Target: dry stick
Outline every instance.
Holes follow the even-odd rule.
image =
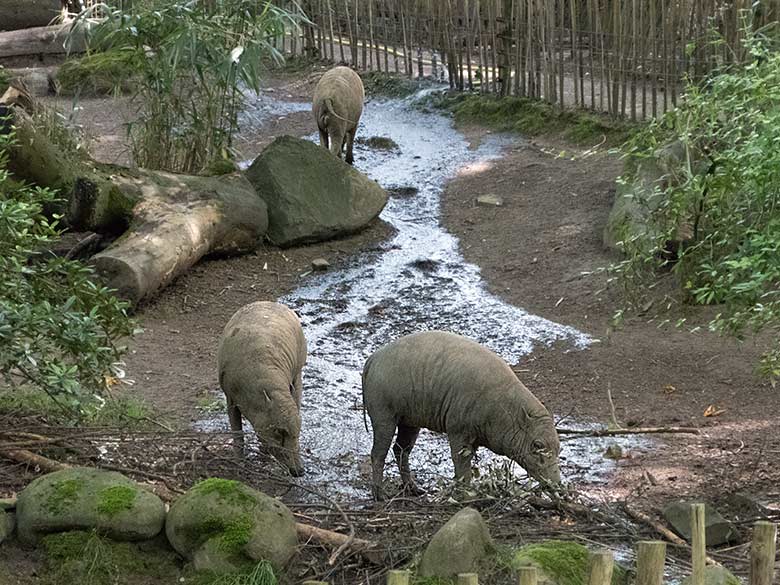
[[[666,548],[666,543],[661,541],[644,541],[638,543],[637,552],[637,568],[636,585],[663,585]]]
[[[749,581],[750,585],[772,585],[774,578],[774,565],[776,550],[776,541],[777,525],[771,522],[759,521],[754,526],[753,537],[751,546],[750,565],[750,577]]]
[[[538,581],[538,572],[535,566],[531,566],[518,567],[518,581],[519,585],[537,585]]]
[[[610,550],[604,549],[590,553],[589,574],[588,585],[610,585],[612,581],[612,575],[614,567],[614,561],[613,554]]]
[[[624,428],[614,429],[598,429],[594,430],[561,428],[557,429],[558,434],[578,435],[582,436],[597,437],[648,434],[701,434],[700,429],[693,427],[647,427],[645,428],[639,427],[628,429]]]
[[[46,472],[52,472],[70,468],[71,466],[34,453],[25,449],[1,449],[0,456],[16,462],[35,466]]]
[[[705,505],[701,503],[691,505],[691,531],[692,537],[691,541],[692,555],[692,576],[691,585],[704,585],[705,581],[706,555],[705,511]]]
[[[683,548],[690,549],[688,543],[664,526],[643,513],[630,507],[626,504],[624,508],[628,516],[639,522],[643,523],[662,535],[670,542]],[[718,566],[723,566],[719,562],[708,556],[705,557],[707,564]]]
[[[334,547],[339,547],[335,550],[340,553],[348,548],[350,548],[374,564],[381,564],[382,560],[382,554],[376,547],[376,543],[370,541],[354,538],[350,540],[349,536],[339,533],[302,523],[296,522],[296,531],[299,538],[305,541],[311,540]],[[332,567],[331,559],[335,560],[335,553],[329,558],[329,563]]]

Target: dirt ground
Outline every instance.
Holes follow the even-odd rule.
[[[607,153],[578,158],[583,150],[550,135],[530,142],[518,137],[500,159],[482,169],[459,176],[448,185],[442,197],[442,225],[459,238],[465,259],[479,266],[490,290],[509,302],[548,319],[578,328],[599,340],[584,351],[540,347],[515,367],[520,379],[557,415],[608,423],[611,415],[606,391],[610,388],[618,422],[630,426],[689,426],[701,428],[701,435],[657,435],[651,446],[627,450],[611,482],[582,488],[607,500],[627,499],[635,507],[655,512],[667,501],[689,495],[724,502],[734,492],[746,492],[773,506],[780,506],[779,435],[771,430],[779,421],[777,391],[754,374],[760,348],[750,341],[741,345],[706,332],[693,335],[634,318],[615,331],[610,321],[621,300],[604,289],[604,276],[582,276],[616,259],[602,247],[601,232],[614,197],[614,181],[622,169],[619,159]],[[216,349],[223,326],[237,309],[250,301],[279,298],[305,282],[315,258],[326,258],[335,268],[363,252],[374,250],[391,234],[387,225],[379,221],[361,234],[328,243],[283,250],[267,246],[246,257],[203,261],[136,314],[144,331],[133,340],[125,362],[133,393],[150,403],[158,417],[187,428],[217,396]],[[109,162],[127,162],[122,122],[132,115],[132,104],[96,98],[80,101],[74,119],[84,126],[96,157]],[[296,113],[269,122],[240,145],[248,159],[278,134],[308,135],[316,129],[308,113]],[[292,100],[309,100],[315,77],[275,77],[268,86]],[[476,206],[475,199],[484,193],[501,196],[505,205],[495,208]],[[708,311],[692,311],[687,315],[692,323],[705,323]],[[468,127],[465,132],[476,144],[487,131]],[[52,100],[65,112],[70,108],[69,99]],[[712,418],[703,415],[710,405],[722,413]]]

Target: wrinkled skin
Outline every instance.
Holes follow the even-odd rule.
[[[218,356],[220,385],[226,396],[231,430],[237,434],[236,449],[243,453],[242,416],[249,420],[264,446],[297,477],[303,474],[299,450],[299,439],[301,424],[300,409],[302,390],[301,370],[306,360],[306,341],[298,318],[294,312],[281,304],[270,302],[257,302],[245,306],[236,312],[226,326],[220,343]]]
[[[363,394],[364,404],[372,423],[374,438],[371,454],[373,495],[378,501],[384,498],[382,486],[385,459],[397,428],[397,435],[393,451],[398,464],[405,490],[414,493],[419,492],[409,466],[409,456],[421,427],[448,434],[456,480],[467,483],[471,480],[473,455],[480,445],[516,461],[533,477],[543,483],[560,484],[558,460],[560,445],[552,416],[536,397],[519,381],[509,366],[493,352],[468,339],[448,332],[430,331],[405,336],[381,348],[367,360],[363,373]]]
[[[365,95],[363,83],[358,74],[348,67],[340,66],[330,70],[323,75],[315,89],[312,106],[312,111],[318,127],[321,145],[340,158],[346,145],[345,161],[351,165],[354,159],[353,152],[354,139],[363,109]]]

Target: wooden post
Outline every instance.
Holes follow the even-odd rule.
[[[659,541],[644,541],[638,543],[637,554],[637,570],[636,585],[663,585],[666,547],[666,543]]]
[[[764,521],[759,521],[754,526],[750,560],[750,577],[749,581],[750,585],[772,585],[774,578],[774,567],[776,551],[776,541],[777,525],[773,523]]]
[[[605,549],[603,550],[595,551],[590,554],[589,576],[588,585],[610,585],[612,580],[612,575],[614,567],[614,559],[611,551]]]
[[[410,571],[406,570],[393,570],[388,572],[387,577],[387,585],[408,585],[410,578]]]
[[[691,505],[691,523],[692,545],[692,578],[691,585],[704,585],[705,581],[706,553],[705,512],[705,505],[701,503]]]
[[[458,585],[478,585],[478,575],[475,573],[463,573],[458,575],[457,581]]]
[[[538,578],[537,571],[536,567],[532,566],[526,566],[518,568],[519,585],[537,585]]]

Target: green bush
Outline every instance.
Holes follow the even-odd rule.
[[[132,154],[137,165],[144,167],[197,174],[214,161],[232,157],[232,140],[237,128],[237,117],[241,107],[244,89],[259,91],[262,63],[269,59],[279,62],[283,59],[273,43],[301,18],[300,12],[290,13],[268,1],[246,0],[214,0],[207,2],[196,0],[145,0],[120,8],[100,6],[108,15],[103,21],[87,28],[88,61],[65,72],[76,84],[102,76],[120,83],[130,78],[140,100],[139,119],[129,126]],[[92,13],[88,10],[79,16],[77,23],[85,23]]]
[[[11,135],[0,135],[0,374],[10,386],[33,387],[48,394],[61,408],[79,410],[91,403],[106,387],[108,378],[116,374],[116,365],[124,350],[116,341],[133,333],[135,327],[126,312],[126,306],[96,281],[93,270],[79,262],[54,256],[49,250],[62,234],[56,219],[49,219],[43,209],[56,203],[56,194],[49,190],[31,187],[14,181],[7,170],[9,149],[13,139]]]
[[[714,75],[704,85],[689,84],[681,106],[643,129],[628,142],[624,150],[633,170],[620,180],[630,183],[639,179],[637,169],[663,146],[677,144],[683,154],[656,189],[662,204],[646,208],[650,228],[621,242],[627,258],[610,269],[628,292],[647,291],[671,271],[682,293],[676,301],[704,305],[719,305],[719,311],[709,323],[709,329],[741,338],[750,331],[774,330],[780,323],[780,56],[769,39],[754,36],[746,42],[751,61],[743,66]],[[780,375],[780,345],[777,341],[762,360],[762,371],[773,379]],[[641,294],[634,296],[639,303],[646,303]],[[640,206],[648,203],[636,198]]]

